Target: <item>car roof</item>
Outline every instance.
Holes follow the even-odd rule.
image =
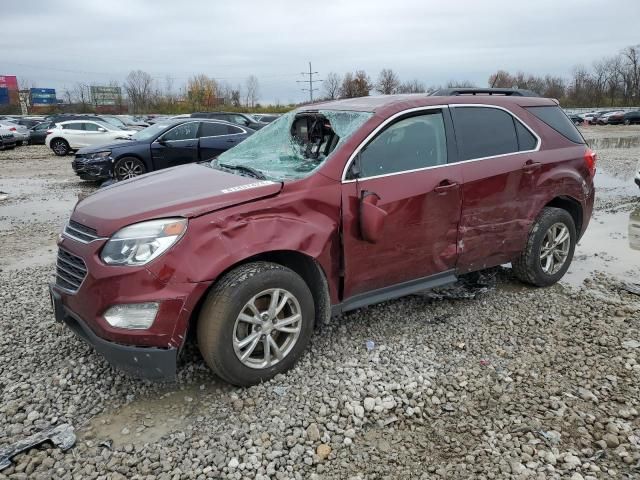
[[[384,111],[401,111],[406,109],[438,105],[457,104],[487,104],[499,106],[507,106],[515,104],[521,106],[554,106],[558,103],[550,98],[516,96],[476,95],[435,96],[427,94],[400,94],[396,95],[386,95],[350,98],[312,104],[301,107],[299,111],[330,110],[339,110],[378,113]]]

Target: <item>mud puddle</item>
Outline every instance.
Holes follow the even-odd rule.
[[[607,172],[600,170],[598,170],[594,179],[594,183],[596,190],[596,197],[613,197],[634,196],[638,194],[639,192],[637,185],[632,180],[612,175]]]
[[[230,386],[216,382],[202,384],[195,384],[161,394],[155,397],[139,398],[114,411],[104,413],[92,418],[88,424],[79,431],[80,440],[91,440],[95,443],[112,442],[113,447],[120,447],[127,444],[141,446],[145,444],[158,442],[163,436],[173,433],[184,432],[188,427],[202,421],[206,418],[208,422],[217,421],[212,416],[212,409],[221,402],[221,394],[231,390]]]
[[[637,281],[640,276],[640,203],[632,212],[624,211],[613,213],[595,212],[584,236],[577,245],[572,264],[562,281],[576,287],[580,287],[585,279],[596,271],[603,272],[625,281]]]

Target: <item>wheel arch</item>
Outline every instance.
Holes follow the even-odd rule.
[[[197,322],[202,305],[210,292],[227,273],[244,264],[259,261],[263,261],[275,263],[290,269],[299,275],[305,282],[311,292],[314,301],[316,325],[328,322],[331,316],[331,301],[328,281],[323,268],[318,261],[308,254],[293,250],[273,250],[253,255],[240,260],[226,268],[207,289],[202,295],[192,313],[188,328],[190,333],[195,332]]]
[[[578,234],[580,236],[584,222],[584,214],[582,204],[576,199],[570,196],[562,195],[554,198],[543,206],[546,207],[553,207],[562,209],[568,212],[574,220],[575,227]]]

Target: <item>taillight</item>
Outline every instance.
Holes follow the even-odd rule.
[[[51,130],[47,130],[46,133],[46,135],[48,135],[54,132]]]
[[[584,160],[591,177],[594,177],[596,172],[597,155],[594,151],[587,147],[587,149],[584,156]]]
[[[12,127],[8,130],[12,131],[16,131],[18,130],[14,127]]]

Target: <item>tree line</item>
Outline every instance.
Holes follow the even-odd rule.
[[[558,99],[563,106],[572,107],[583,106],[587,107],[600,106],[640,106],[640,45],[624,47],[618,54],[595,61],[591,67],[580,65],[574,67],[569,78],[551,75],[538,75],[522,72],[511,73],[501,69],[490,75],[487,82],[487,87],[502,88],[514,88],[530,90],[542,96]],[[327,75],[323,83],[324,99],[350,98],[370,95],[375,92],[381,94],[416,93],[429,93],[443,88],[443,86],[427,86],[418,79],[403,82],[391,68],[383,68],[374,82],[364,70],[348,72],[342,76],[332,72]],[[449,81],[444,88],[476,87],[472,81]]]

